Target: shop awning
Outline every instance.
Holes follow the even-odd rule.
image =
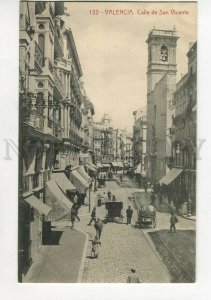
[[[38,211],[47,216],[49,214],[52,209],[52,208],[43,203],[43,202],[33,195],[28,196],[30,197],[24,199],[25,201]]]
[[[72,192],[76,192],[77,190],[76,188],[70,181],[66,176],[64,173],[52,173],[51,178],[55,180],[57,184],[64,193],[68,190]]]
[[[99,168],[103,168],[103,165],[101,163],[97,163],[97,167]]]
[[[117,162],[119,167],[123,168],[124,166],[123,167],[123,162]]]
[[[83,165],[81,165],[76,169],[85,180],[90,184],[92,181],[92,179],[86,172]]]
[[[113,167],[118,167],[119,166],[117,162],[113,162],[111,163]]]
[[[96,168],[91,164],[87,163],[84,164],[85,166],[86,167],[93,172],[96,172]]]
[[[68,209],[72,209],[71,208],[73,204],[72,203],[61,190],[57,184],[56,181],[52,179],[52,180],[46,182],[46,193],[51,200],[54,200],[63,206],[64,206]]]
[[[141,164],[138,164],[138,165],[134,171],[135,174],[141,174],[141,168],[142,170]]]
[[[79,193],[85,194],[87,189],[88,187],[89,189],[89,185],[90,185],[88,181],[87,182],[83,176],[81,176],[81,174],[76,170],[74,170],[70,172],[70,179],[71,181],[77,189]]]
[[[159,183],[162,184],[168,185],[169,184],[173,181],[182,173],[183,169],[177,168],[173,168],[161,179],[160,179]]]
[[[102,164],[103,167],[110,167],[110,165],[106,163]]]

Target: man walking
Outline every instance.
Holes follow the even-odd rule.
[[[94,221],[95,221],[96,215],[96,208],[94,205],[91,215],[91,219],[89,223],[88,224],[90,227],[93,220]]]
[[[74,203],[71,209],[71,215],[72,229],[74,228],[75,219],[76,219],[77,217],[78,221],[80,221],[80,218],[78,216],[78,209],[79,209],[77,204],[75,203]]]
[[[103,227],[103,223],[98,217],[96,221],[95,220],[95,225],[94,226],[96,230],[96,235],[98,235],[99,239],[100,239]]]
[[[131,222],[133,211],[131,208],[131,206],[128,206],[128,209],[126,211],[127,221],[127,225],[130,224],[131,224]]]

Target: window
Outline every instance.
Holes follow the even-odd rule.
[[[160,56],[160,60],[164,62],[168,61],[168,50],[167,46],[163,45],[161,47]]]
[[[39,82],[37,86],[39,87],[37,88],[43,88],[44,86],[42,82]]]
[[[43,93],[39,92],[37,94],[36,103],[37,111],[41,113],[42,114],[43,114],[43,110],[44,100]]]
[[[45,43],[45,38],[43,34],[39,34],[38,37],[38,45],[44,55]]]
[[[45,28],[44,24],[39,24],[38,28],[41,30],[43,30]]]

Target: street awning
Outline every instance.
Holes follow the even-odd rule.
[[[106,163],[102,164],[103,167],[108,167],[109,169],[110,165]]]
[[[142,170],[141,164],[138,164],[138,165],[134,171],[135,174],[141,174],[141,168]]]
[[[77,189],[79,193],[85,194],[87,189],[88,187],[89,189],[89,181],[88,183],[82,175],[81,177],[81,174],[76,170],[74,170],[70,172],[70,179],[71,181]]]
[[[90,184],[92,181],[92,179],[86,172],[83,165],[81,165],[76,169],[85,180]]]
[[[86,167],[93,172],[96,172],[96,168],[91,164],[87,163],[84,164],[85,166]]]
[[[169,184],[177,178],[183,171],[183,169],[177,168],[173,168],[161,179],[160,179],[159,183],[162,184],[168,185]]]
[[[97,167],[99,168],[103,168],[103,165],[101,163],[97,163]]]
[[[28,196],[30,197],[24,199],[25,201],[35,209],[43,214],[47,216],[50,212],[52,209],[52,208],[43,203],[43,202],[33,195]]]
[[[55,180],[57,184],[64,193],[66,194],[67,189],[68,190],[72,192],[76,192],[77,190],[76,188],[70,181],[66,176],[64,173],[52,173],[51,178]]]
[[[119,166],[117,162],[113,162],[111,163],[113,167],[118,167]]]
[[[46,182],[46,192],[50,198],[54,199],[58,202],[63,206],[64,206],[70,210],[73,204],[72,203],[66,196],[59,187],[54,179],[51,180]]]
[[[119,167],[123,168],[124,166],[123,167],[123,162],[117,162]]]

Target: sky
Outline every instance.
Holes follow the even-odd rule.
[[[94,105],[95,111],[95,121],[99,121],[105,112],[111,116],[113,126],[116,128],[126,129],[131,132],[134,120],[132,112],[147,105],[146,93],[147,83],[146,79],[147,61],[147,45],[146,41],[148,34],[152,28],[172,30],[175,25],[179,37],[177,45],[177,80],[181,79],[181,74],[187,73],[187,59],[186,54],[189,48],[189,43],[196,41],[197,37],[196,23],[197,17],[197,3],[148,3],[144,2],[134,3],[111,3],[107,2],[75,3],[68,2],[64,4],[70,16],[65,18],[67,26],[72,29],[73,34],[83,73],[82,79],[87,95]],[[126,15],[110,15],[106,14],[106,9],[111,10],[121,9],[132,10],[134,14]],[[188,15],[171,15],[171,9],[183,11],[189,11]],[[162,11],[166,11],[170,14],[154,15],[151,14],[152,10]],[[140,11],[148,10],[150,14],[141,15],[137,14],[138,9]]]

